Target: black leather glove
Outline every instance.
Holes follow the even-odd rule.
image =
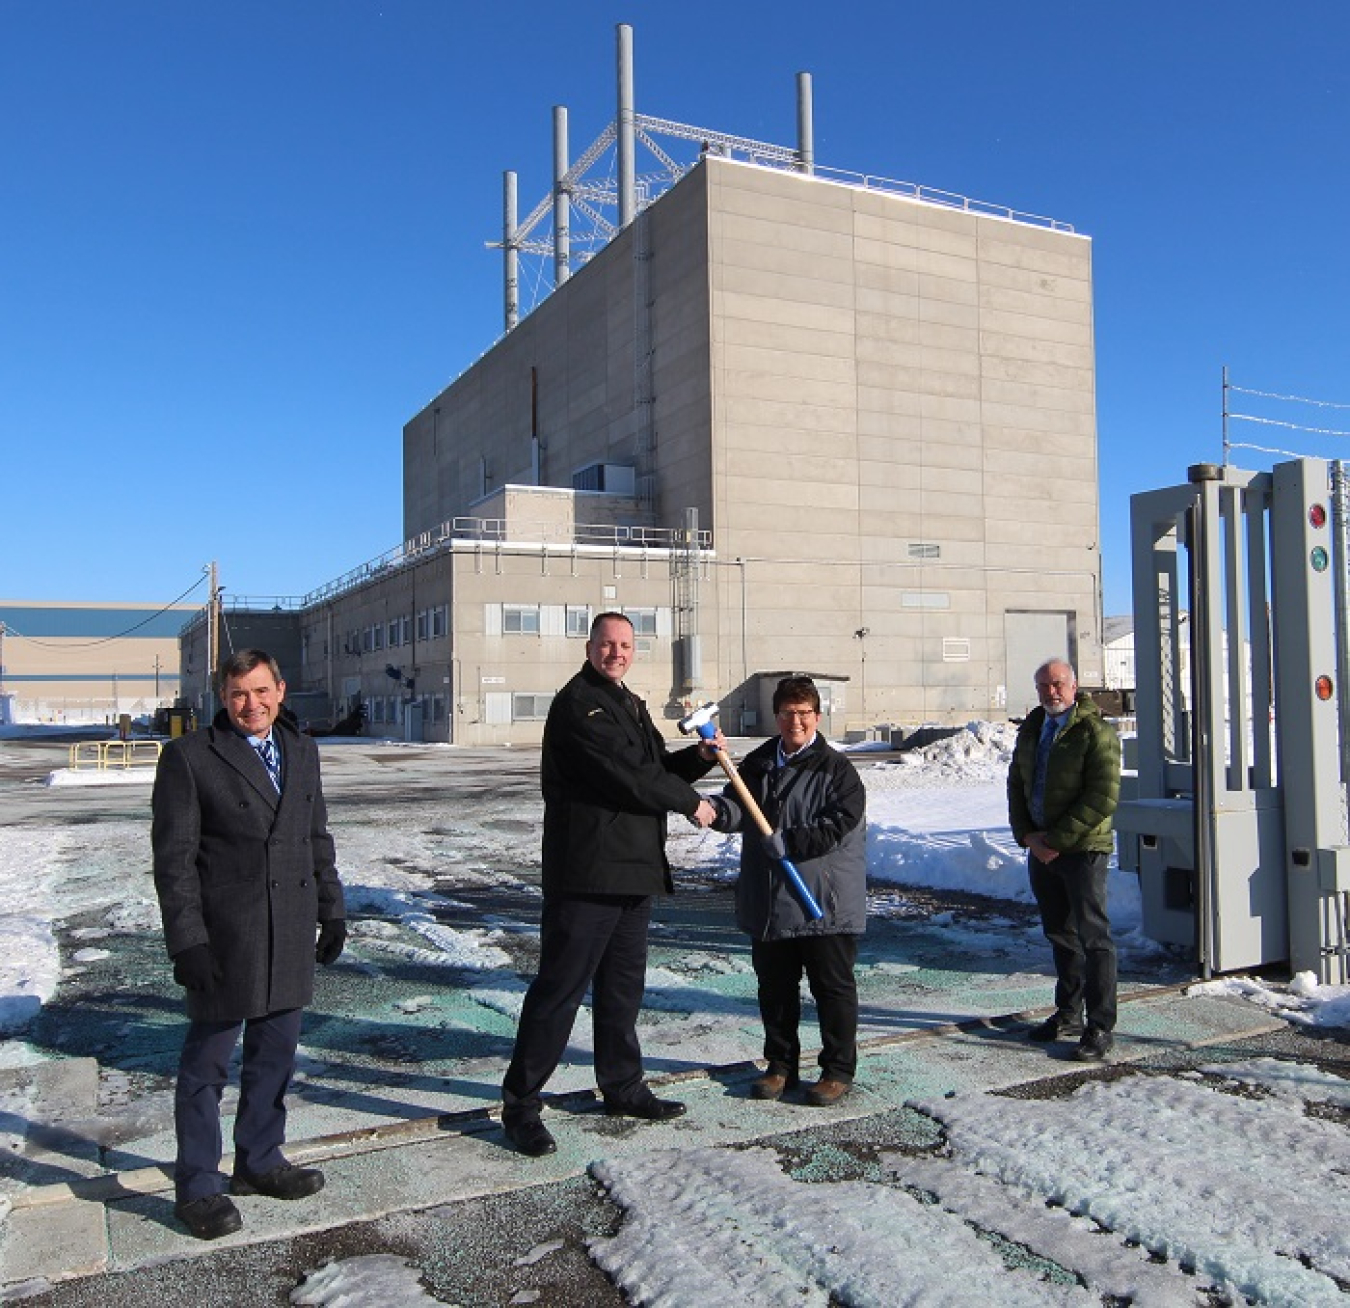
[[[209,946],[205,944],[198,944],[185,949],[173,957],[173,970],[174,980],[188,991],[207,992],[212,991],[221,979],[220,968]]]
[[[787,858],[786,846],[781,831],[776,830],[761,837],[761,846],[768,857],[775,860],[781,861]]]
[[[344,919],[334,919],[320,924],[315,953],[316,961],[320,964],[326,966],[336,961],[343,951],[347,937],[347,925]]]

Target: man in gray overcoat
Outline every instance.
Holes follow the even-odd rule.
[[[175,1097],[175,1214],[197,1238],[213,1239],[241,1229],[240,1214],[226,1192],[295,1200],[319,1191],[325,1178],[317,1169],[293,1166],[283,1156],[286,1094],[294,1069],[303,1009],[312,999],[315,962],[333,963],[346,943],[344,905],[321,785],[318,748],[280,712],[286,688],[275,659],[259,649],[234,654],[220,669],[222,708],[209,727],[166,744],[159,763],[152,797],[154,877],[175,980],[184,987],[190,1023],[180,1060]],[[221,1096],[242,1027],[243,1053],[231,1178],[222,1174]]]

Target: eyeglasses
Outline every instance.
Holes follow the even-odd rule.
[[[777,717],[781,719],[788,720],[808,721],[818,715],[816,710],[778,710]]]

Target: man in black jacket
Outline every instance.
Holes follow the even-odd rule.
[[[259,649],[234,654],[219,671],[223,707],[208,728],[172,741],[163,749],[152,794],[154,879],[175,980],[184,987],[190,1023],[180,1060],[175,1095],[175,1214],[197,1238],[213,1239],[241,1229],[241,1217],[225,1191],[291,1200],[313,1194],[324,1185],[321,1171],[290,1165],[281,1153],[285,1130],[284,1098],[293,1073],[303,1009],[312,999],[315,962],[333,963],[345,943],[344,904],[323,797],[317,746],[281,712],[286,687],[275,660]],[[231,1178],[221,1172],[220,1100],[242,1027],[243,1055]]]
[[[624,615],[610,612],[595,618],[586,647],[587,662],[552,701],[543,737],[541,783],[545,806],[542,865],[543,903],[539,970],[523,1001],[513,1056],[503,1082],[503,1125],[513,1146],[532,1157],[554,1152],[556,1142],[541,1120],[541,1090],[560,1062],[585,990],[591,986],[596,1080],[608,1113],[659,1121],[682,1115],[684,1104],[655,1097],[644,1078],[636,1027],[645,985],[648,927],[652,897],[674,890],[664,848],[667,813],[680,813],[706,828],[715,811],[691,786],[713,766],[722,737],[669,754],[643,703],[622,684],[634,657],[634,626]]]

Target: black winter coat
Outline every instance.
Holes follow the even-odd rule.
[[[743,781],[772,826],[782,834],[787,855],[825,914],[820,920],[810,920],[778,864],[762,848],[759,829],[729,784],[720,797],[726,817],[713,824],[719,829],[743,832],[740,872],[736,889],[737,925],[756,939],[771,940],[814,935],[863,935],[866,917],[865,788],[852,762],[817,733],[814,741],[780,769],[777,765],[778,737],[766,741],[748,755],[739,769]]]
[[[541,880],[545,894],[656,895],[674,891],[664,847],[669,812],[693,816],[701,798],[691,785],[715,765],[701,758],[696,746],[670,753],[641,701],[586,663],[556,696],[550,707],[542,744],[541,785],[545,806]]]
[[[211,992],[186,991],[188,1016],[201,1021],[237,1021],[307,1005],[312,998],[317,923],[344,917],[344,906],[322,790],[317,745],[280,716],[272,728],[283,758],[283,793],[279,796],[254,748],[234,730],[223,709],[210,727],[169,742],[161,753],[152,796],[154,873],[168,953],[173,957],[192,945],[208,944],[224,976]]]

